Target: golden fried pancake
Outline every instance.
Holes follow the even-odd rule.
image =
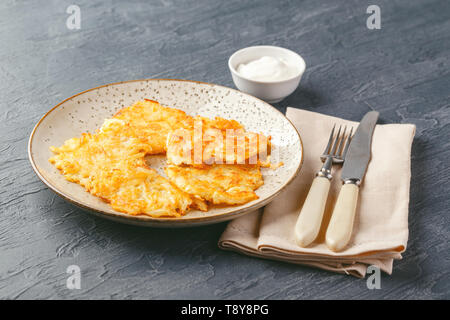
[[[232,205],[243,204],[258,198],[254,191],[263,184],[263,180],[261,172],[258,165],[236,165],[220,164],[218,165],[206,165],[202,167],[182,166],[171,165],[165,168],[165,171],[170,180],[182,190],[201,199],[214,204],[227,204]]]
[[[158,102],[149,100],[135,102],[132,106],[119,110],[113,118],[125,121],[130,126],[130,135],[144,139],[148,145],[149,154],[158,154],[165,153],[167,136],[169,132],[178,128],[187,127],[191,127],[193,119],[182,110],[171,108],[161,106]]]
[[[189,127],[182,127],[169,132],[167,139],[167,158],[170,163],[176,165],[186,164],[195,166],[205,164],[257,164],[268,159],[266,158],[270,153],[270,138],[260,134],[245,131],[243,126],[238,122],[234,120],[229,120],[217,117],[213,119],[198,116],[194,117],[193,126]]]
[[[155,217],[164,216],[178,217],[185,213],[194,202],[188,194],[182,191],[145,164],[145,154],[149,151],[148,140],[144,138],[129,137],[130,126],[122,120],[111,119],[106,121],[97,134],[83,134],[81,138],[73,138],[68,140],[59,148],[54,147],[50,148],[55,154],[50,160],[61,172],[68,181],[79,183],[90,193],[101,198],[110,203],[115,210],[134,215],[143,214]]]

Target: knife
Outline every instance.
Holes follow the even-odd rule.
[[[379,115],[377,111],[371,111],[366,114],[361,121],[352,139],[346,156],[341,174],[341,179],[343,183],[332,214],[326,234],[326,243],[329,248],[334,251],[340,251],[344,249],[351,238],[360,185],[366,172],[367,167],[371,157],[371,145],[373,132]]]

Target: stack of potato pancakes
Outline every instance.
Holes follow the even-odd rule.
[[[115,210],[133,215],[145,214],[154,217],[178,217],[185,214],[191,208],[207,211],[209,206],[218,204],[235,205],[243,204],[258,198],[254,191],[264,183],[260,168],[266,166],[270,166],[270,137],[246,131],[238,121],[220,118],[210,119],[199,116],[189,116],[184,111],[162,106],[156,101],[144,100],[122,109],[110,119],[105,120],[102,126],[95,134],[83,133],[81,137],[68,139],[61,147],[50,147],[55,155],[49,159],[61,172],[67,180],[80,184],[89,192],[109,203]],[[146,164],[146,156],[166,154],[168,164],[164,169],[167,179]]]

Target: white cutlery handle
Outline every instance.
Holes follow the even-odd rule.
[[[343,250],[346,246],[351,238],[359,191],[359,186],[353,183],[343,184],[341,189],[333,211],[333,212],[326,234],[326,243],[329,248],[330,249],[337,252]]]
[[[302,208],[295,227],[295,238],[298,245],[302,247],[306,247],[315,240],[319,232],[330,187],[330,182],[328,178],[318,176],[314,179]]]

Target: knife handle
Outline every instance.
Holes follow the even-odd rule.
[[[341,188],[340,192],[333,211],[326,234],[326,243],[329,249],[336,252],[344,249],[351,238],[359,191],[359,186],[354,183],[345,183]]]
[[[295,227],[295,239],[297,244],[302,247],[306,247],[315,240],[319,232],[330,187],[330,180],[325,177],[317,176],[313,181],[310,189],[302,208]]]

